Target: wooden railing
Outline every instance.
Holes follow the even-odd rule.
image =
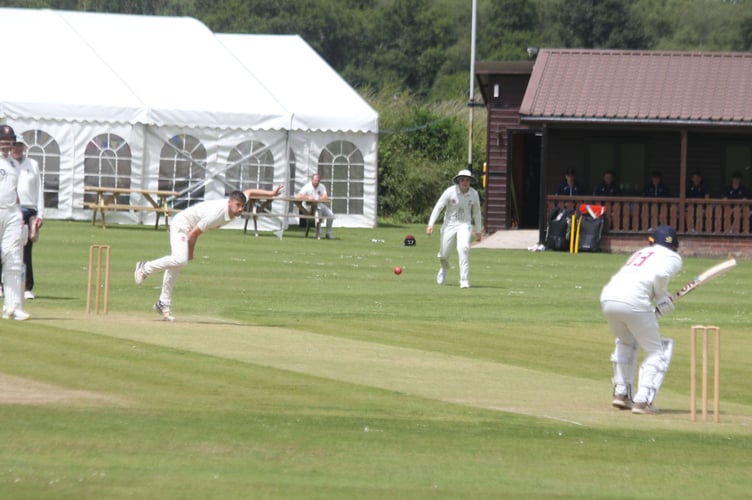
[[[555,207],[563,207],[575,209],[581,204],[592,204],[605,206],[605,222],[604,231],[613,234],[626,234],[645,233],[651,228],[664,224],[672,225],[680,234],[693,234],[752,238],[750,215],[752,207],[752,200],[704,199],[655,198],[637,197],[609,197],[583,196],[575,197],[556,195],[546,196],[547,217]]]

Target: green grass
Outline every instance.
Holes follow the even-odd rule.
[[[443,287],[435,285],[437,238],[424,236],[422,226],[384,226],[371,230],[337,229],[335,242],[305,238],[300,230],[289,230],[281,241],[268,233],[256,238],[231,230],[213,231],[200,238],[194,261],[183,270],[174,294],[175,323],[163,323],[151,308],[159,293],[160,277],[150,276],[140,288],[133,284],[133,263],[167,253],[167,233],[144,227],[93,227],[88,223],[49,221],[35,250],[36,300],[26,305],[33,319],[25,322],[0,321],[0,498],[648,498],[747,498],[749,451],[752,441],[752,394],[749,389],[748,363],[751,353],[748,312],[752,265],[745,260],[732,272],[685,297],[662,323],[662,334],[676,340],[674,360],[656,404],[665,410],[658,416],[636,416],[610,408],[612,340],[598,307],[600,289],[626,258],[620,255],[473,249],[470,290],[459,290],[455,266]],[[722,423],[689,423],[689,326],[700,323],[722,327]],[[113,245],[110,315],[85,315],[88,246],[93,243]],[[688,258],[672,287],[677,289],[715,260]],[[401,245],[407,233],[417,236],[415,248]],[[405,270],[399,277],[391,272],[397,264]]]

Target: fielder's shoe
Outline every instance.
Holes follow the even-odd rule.
[[[632,414],[655,414],[659,413],[659,409],[654,406],[650,403],[644,402],[634,402],[632,409]]]
[[[33,300],[35,299],[35,295],[30,291],[28,290],[24,292],[24,299],[29,300]]]
[[[624,410],[628,410],[633,408],[633,403],[630,399],[628,395],[624,395],[614,394],[612,401],[612,406],[619,409]]]
[[[436,279],[437,284],[442,285],[445,281],[446,274],[446,270],[442,267],[443,268],[440,268],[437,274]]]
[[[170,306],[165,304],[160,301],[157,301],[154,306],[154,310],[163,316],[164,321],[174,321],[175,317],[171,315],[171,311]]]
[[[147,275],[144,268],[144,262],[141,261],[136,263],[134,274],[134,279],[136,284],[138,285],[142,284]]]
[[[8,312],[4,310],[2,317],[4,319],[9,319],[13,320],[22,321],[29,319],[30,315],[21,309],[16,309],[12,312]]]
[[[470,286],[469,281],[465,280],[461,280],[460,283],[460,288],[470,288]]]

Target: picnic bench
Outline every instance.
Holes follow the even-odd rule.
[[[244,234],[247,233],[248,223],[252,219],[254,228],[254,234],[258,237],[258,217],[267,217],[278,218],[283,221],[289,218],[296,218],[306,221],[306,226],[305,237],[308,237],[311,227],[311,222],[316,229],[316,235],[319,240],[321,237],[321,222],[334,218],[320,215],[319,205],[330,203],[330,200],[309,200],[293,197],[275,196],[277,197],[268,196],[256,197],[251,197],[247,200],[245,208],[241,215],[245,219],[244,228]],[[273,212],[272,209],[274,201],[281,201],[287,204],[291,203],[297,207],[298,212]]]
[[[92,225],[96,224],[97,213],[101,215],[101,222],[102,228],[106,228],[105,212],[110,211],[128,211],[151,212],[156,213],[155,229],[158,229],[160,216],[164,215],[165,225],[168,225],[169,216],[178,211],[169,206],[169,199],[180,194],[174,191],[108,187],[100,186],[84,186],[84,193],[95,193],[96,199],[92,202],[84,202],[84,207],[92,209]],[[135,205],[128,203],[119,203],[118,199],[122,196],[130,196],[135,194],[140,195],[147,201],[149,205]]]

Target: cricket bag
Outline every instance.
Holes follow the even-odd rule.
[[[545,246],[547,250],[565,251],[569,251],[569,243],[571,235],[572,210],[561,208],[554,208],[549,215],[547,227],[546,231]]]
[[[600,243],[602,235],[604,223],[604,218],[599,216],[595,218],[588,214],[581,214],[578,223],[579,237],[578,252],[596,252],[600,251]]]

